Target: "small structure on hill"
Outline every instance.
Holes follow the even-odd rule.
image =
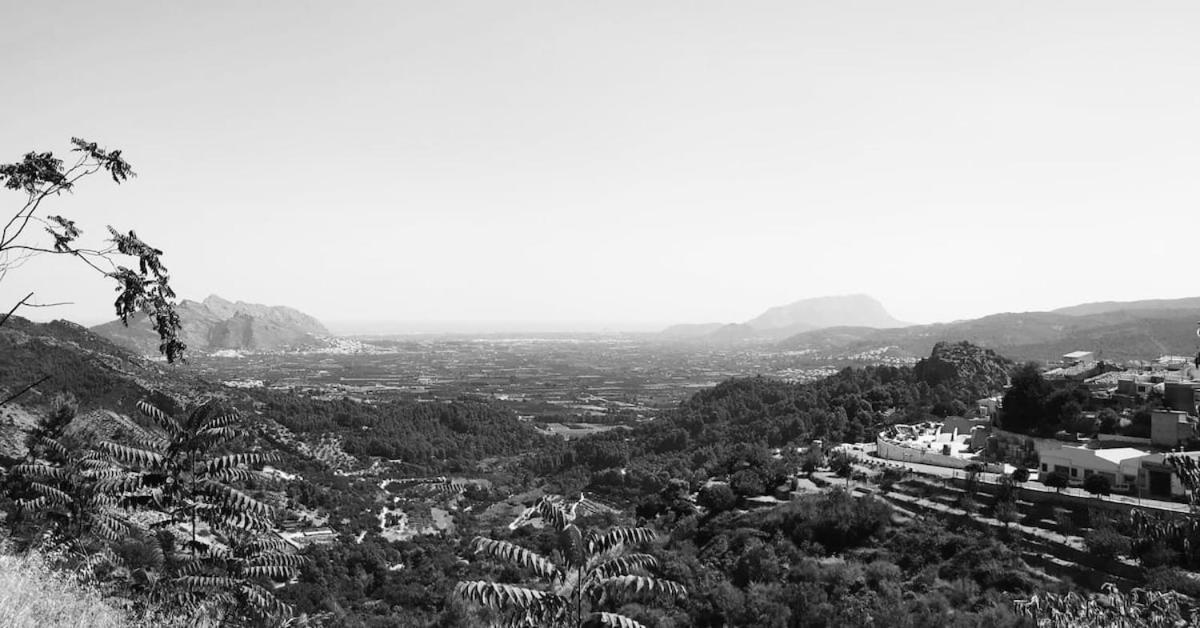
[[[1095,353],[1092,351],[1075,351],[1063,355],[1062,358],[1063,363],[1067,365],[1074,365],[1090,363],[1096,361]]]
[[[913,425],[894,425],[880,433],[876,438],[877,456],[887,459],[956,468],[964,468],[973,463],[989,466],[978,459],[978,452],[984,448],[991,428],[989,418],[970,419],[959,417],[949,417],[942,422],[926,422]]]

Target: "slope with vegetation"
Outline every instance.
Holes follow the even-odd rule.
[[[811,350],[823,356],[847,356],[887,348],[911,357],[926,355],[936,343],[948,338],[962,339],[993,350],[1014,359],[1044,361],[1057,360],[1065,353],[1082,349],[1094,351],[1111,360],[1127,360],[1152,358],[1165,353],[1189,355],[1195,352],[1195,324],[1198,312],[1194,309],[1136,309],[1103,311],[1081,315],[1053,312],[1003,313],[972,320],[906,327],[901,329],[876,329],[864,327],[838,327],[800,333],[777,343],[775,348],[788,351]]]

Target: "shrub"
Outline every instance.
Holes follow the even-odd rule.
[[[1085,478],[1083,484],[1083,488],[1094,495],[1101,496],[1111,494],[1111,482],[1106,475],[1092,474]]]
[[[1030,479],[1030,474],[1027,468],[1019,467],[1012,472],[1011,477],[1012,481],[1018,484],[1026,482]]]
[[[727,484],[719,483],[715,483],[706,486],[701,489],[697,497],[697,502],[714,513],[718,513],[731,509],[737,502],[737,498],[732,489]]]
[[[148,610],[137,616],[127,611],[128,600],[106,597],[92,587],[81,583],[78,576],[70,571],[54,568],[54,556],[38,551],[31,551],[22,555],[0,553],[0,626],[37,626],[43,628],[87,627],[92,628],[189,625],[206,626],[211,624],[198,617],[171,616],[154,610]]]
[[[1042,480],[1046,486],[1060,491],[1069,485],[1069,479],[1066,474],[1060,471],[1054,471]]]
[[[1130,551],[1130,539],[1108,526],[1102,526],[1091,531],[1085,535],[1084,541],[1090,553],[1100,558],[1111,559],[1121,555],[1127,555]]]

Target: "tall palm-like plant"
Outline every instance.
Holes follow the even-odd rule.
[[[544,582],[534,587],[483,581],[459,582],[455,589],[456,595],[468,601],[497,610],[504,616],[506,626],[570,627],[577,628],[585,625],[640,628],[641,624],[626,616],[600,609],[625,599],[657,595],[681,596],[686,594],[684,587],[676,582],[651,576],[648,572],[658,566],[658,560],[650,554],[627,552],[628,547],[649,542],[655,538],[654,530],[642,527],[614,527],[605,531],[585,530],[576,524],[577,516],[587,509],[588,501],[583,498],[567,506],[560,498],[549,497],[539,500],[532,510],[533,515],[542,519],[558,533],[561,539],[560,560],[556,561],[507,541],[476,537],[472,544],[476,554],[507,562],[531,571]]]
[[[63,540],[86,544],[88,534],[111,542],[127,536],[131,525],[119,505],[119,496],[112,488],[112,481],[122,477],[123,471],[104,455],[83,448],[77,440],[66,436],[67,428],[75,418],[76,408],[72,398],[55,398],[51,411],[27,437],[27,452],[25,460],[13,467],[6,480],[6,492],[14,496],[20,515],[50,522]]]
[[[178,600],[190,606],[217,601],[232,607],[235,616],[258,621],[291,613],[289,608],[255,580],[266,578],[286,578],[294,575],[304,559],[288,552],[282,539],[270,538],[272,508],[235,488],[230,483],[261,477],[251,466],[271,461],[275,456],[261,453],[228,453],[228,443],[239,436],[239,415],[236,410],[223,411],[211,401],[196,407],[183,418],[173,417],[146,401],[138,403],[138,409],[161,428],[162,434],[139,438],[138,447],[108,442],[100,444],[101,449],[130,468],[129,473],[111,484],[126,493],[128,502],[150,507],[164,516],[155,526],[174,531],[182,528],[186,558],[175,564],[174,576],[165,582]],[[221,535],[221,542],[199,540],[200,524]]]
[[[239,436],[238,425],[241,417],[236,410],[222,411],[213,401],[199,405],[182,418],[173,417],[146,401],[140,401],[137,408],[161,428],[162,433],[138,438],[137,446],[106,442],[99,443],[101,449],[130,468],[130,473],[115,482],[130,495],[130,499],[155,506],[168,517],[168,521],[184,525],[191,535],[186,545],[193,555],[208,549],[207,544],[198,540],[199,523],[205,523],[214,531],[265,531],[271,528],[271,507],[232,487],[230,483],[260,477],[250,466],[271,462],[275,456],[264,453],[230,453],[225,451],[228,443]]]

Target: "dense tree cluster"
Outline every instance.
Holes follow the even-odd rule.
[[[282,393],[258,392],[255,399],[263,402],[261,406],[264,416],[277,421],[298,435],[316,435],[333,432],[341,436],[344,450],[353,456],[396,459],[433,470],[450,470],[466,467],[483,458],[528,451],[547,439],[527,424],[520,422],[512,411],[484,402],[469,400],[441,403],[392,402],[372,405],[349,400],[327,401]]]

